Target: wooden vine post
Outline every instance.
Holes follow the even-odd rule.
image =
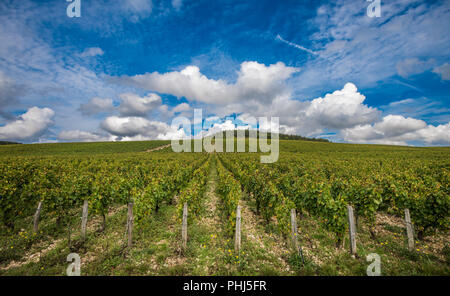
[[[348,215],[349,227],[350,247],[350,252],[352,255],[356,255],[356,229],[355,224],[354,211],[352,206],[351,205],[347,205]]]
[[[240,205],[237,206],[236,215],[236,220],[235,239],[235,251],[239,254],[241,246],[241,209]]]
[[[81,231],[83,242],[86,238],[86,231],[88,216],[88,200],[84,200],[84,202],[82,212],[82,216]]]
[[[405,211],[405,221],[407,233],[408,241],[408,248],[410,251],[414,250],[414,233],[413,226],[411,222],[410,214],[409,209],[406,208]]]
[[[187,223],[188,207],[187,202],[185,202],[183,208],[183,212],[182,229],[182,245],[183,249],[186,249],[187,243]]]
[[[34,233],[37,233],[38,231],[38,227],[40,215],[42,207],[42,201],[39,201],[37,209],[34,216],[34,223],[33,227]]]
[[[298,250],[299,252],[298,241],[297,222],[296,217],[296,213],[295,209],[291,209],[291,230],[292,242],[292,246],[297,254]]]
[[[128,241],[128,248],[131,249],[132,247],[132,240],[133,222],[134,221],[133,214],[133,202],[129,202],[131,203],[128,203],[128,210],[127,223]]]
[[[291,209],[291,216],[290,214],[291,222],[291,230],[292,242],[292,246],[294,250],[295,254],[299,254],[301,258],[303,264],[305,264],[302,248],[298,241],[298,229],[297,222],[296,213],[295,209]]]

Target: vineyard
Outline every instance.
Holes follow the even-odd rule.
[[[365,257],[372,252],[381,255],[382,275],[450,275],[450,188],[450,148],[419,148],[281,140],[279,161],[271,164],[260,163],[260,153],[173,153],[170,147],[156,150],[170,142],[164,141],[109,143],[6,145],[0,148],[0,275],[65,275],[68,253],[80,254],[82,275],[365,275],[368,264]],[[349,236],[349,207],[354,211],[355,236]],[[407,234],[406,210],[410,216],[413,242]],[[239,228],[239,245],[235,242]],[[352,239],[356,248],[352,251]]]

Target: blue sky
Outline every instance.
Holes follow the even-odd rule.
[[[338,142],[394,144],[403,145],[450,145],[450,7],[450,1],[430,1],[396,0],[381,2],[381,17],[368,17],[366,8],[372,3],[364,0],[320,1],[224,1],[152,0],[93,1],[81,0],[81,17],[68,18],[66,8],[70,3],[63,0],[43,1],[1,1],[0,9],[0,140],[14,140],[26,143],[43,142],[164,139],[183,137],[183,131],[170,126],[175,115],[193,118],[193,108],[202,108],[204,118],[211,117],[216,130],[231,128],[233,122],[249,123],[251,117],[279,117],[281,132],[317,137],[325,137]],[[237,118],[233,121],[225,120],[230,115]]]

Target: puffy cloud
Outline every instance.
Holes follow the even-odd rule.
[[[437,118],[445,119],[441,114],[448,111],[440,105],[425,98],[417,99],[408,99],[392,103],[383,107],[389,112],[381,118],[381,110],[364,105],[365,96],[359,93],[355,85],[348,82],[342,89],[326,95],[322,98],[317,98],[310,101],[297,101],[288,96],[277,97],[271,104],[252,103],[236,103],[219,110],[224,115],[233,110],[240,110],[241,114],[237,119],[245,124],[249,124],[254,127],[256,123],[250,120],[262,116],[269,117],[277,116],[280,120],[280,133],[297,134],[315,137],[325,132],[337,132],[336,139],[350,142],[361,143],[404,145],[410,144],[449,145],[449,124],[436,126],[427,125],[425,121],[399,115],[393,115],[388,113],[421,114],[417,109],[417,104],[427,109],[427,113]]]
[[[442,65],[433,69],[433,72],[437,74],[441,77],[442,80],[450,80],[450,64],[446,63]]]
[[[54,115],[54,111],[48,108],[44,108],[32,107],[24,114],[20,115],[18,119],[0,127],[0,140],[31,140],[36,139],[40,136],[47,131],[47,130],[53,123],[52,119]]]
[[[190,101],[209,103],[208,110],[222,118],[230,114],[240,114],[245,113],[256,117],[263,116],[267,117],[276,116],[280,118],[280,127],[283,131],[291,133],[298,133],[309,136],[322,133],[324,129],[338,130],[375,122],[381,115],[381,111],[364,104],[365,96],[359,93],[355,85],[351,83],[347,83],[344,88],[311,101],[300,101],[293,99],[290,90],[285,81],[300,69],[286,66],[281,62],[267,66],[254,62],[243,62],[238,73],[236,82],[231,84],[221,79],[217,80],[211,79],[202,74],[197,66],[189,66],[182,70],[161,74],[156,72],[130,77],[116,78],[121,82],[145,89],[164,93],[168,93],[178,97],[184,97]],[[177,109],[169,111],[168,107],[161,106],[160,111],[168,116],[173,114]]]
[[[435,61],[431,59],[427,61],[423,61],[416,58],[411,58],[413,59],[406,59],[397,63],[396,67],[397,71],[398,74],[403,77],[406,78],[413,75],[422,73],[431,68],[434,62]]]
[[[256,62],[243,62],[241,67],[236,85],[239,89],[240,96],[239,94],[236,100],[245,99],[251,99],[259,101],[270,102],[278,96],[287,92],[286,90],[287,86],[283,83],[287,79],[294,73],[299,71],[299,68],[287,67],[283,62],[278,62],[267,67],[263,64],[260,64]]]
[[[434,145],[450,145],[450,121],[448,124],[435,126],[429,125],[425,128],[418,131],[417,130],[418,137],[419,139],[424,141],[426,143]]]
[[[189,104],[185,103],[182,103],[178,105],[173,108],[172,111],[176,113],[181,112],[189,111],[190,109],[190,108]]]
[[[122,116],[146,116],[150,110],[154,109],[162,104],[161,97],[156,94],[149,94],[145,97],[141,97],[135,94],[131,93],[125,93],[120,95],[122,102],[119,107],[119,111]]]
[[[114,140],[115,136],[106,136],[95,133],[77,130],[72,130],[68,131],[63,131],[58,135],[58,139],[63,141],[84,142],[92,142],[105,141],[109,141]]]
[[[216,104],[227,104],[232,102],[254,100],[259,101],[270,102],[279,95],[286,93],[288,91],[284,81],[299,69],[287,66],[281,62],[267,66],[254,62],[242,62],[237,81],[233,85],[221,79],[217,80],[211,79],[202,74],[197,66],[189,66],[181,71],[177,71],[161,74],[156,72],[130,77],[124,76],[113,80],[127,84],[129,84],[149,90],[173,95],[179,97],[184,97],[188,100]]]
[[[207,136],[218,132],[236,128],[256,128],[256,122],[251,122],[251,118],[266,117],[270,122],[270,117],[280,117],[280,133],[299,134],[307,136],[316,136],[324,132],[337,132],[336,138],[350,142],[363,143],[406,145],[412,143],[425,143],[429,145],[447,145],[449,141],[449,130],[450,124],[435,126],[427,125],[425,121],[399,115],[387,115],[380,119],[381,113],[379,109],[370,107],[364,104],[365,96],[361,94],[353,83],[346,83],[343,88],[310,101],[299,101],[292,98],[290,93],[281,94],[269,101],[259,100],[253,100],[235,101],[225,105],[216,104],[208,106],[211,116],[204,120],[209,123],[209,128],[195,137]],[[173,128],[163,122],[150,120],[137,116],[112,116],[105,119],[101,124],[101,128],[109,133],[114,139],[125,140],[175,139],[186,137],[184,130]],[[189,104],[183,103],[171,108],[166,105],[158,105],[159,115],[168,119],[178,113],[187,117],[192,108]],[[416,100],[410,99],[391,103],[387,106],[391,111],[406,108]],[[86,134],[79,132],[77,137],[82,139],[91,140],[97,139],[98,135]],[[252,84],[245,75],[255,76],[249,71],[237,78],[245,82],[249,89]],[[236,118],[236,122],[240,122],[237,126],[225,117],[230,114],[241,114]],[[146,101],[136,95],[130,95],[130,103]],[[131,108],[138,110],[146,109],[145,105],[138,108]],[[148,102],[155,102],[160,100],[148,100]],[[430,105],[434,109],[440,106]]]
[[[95,56],[100,55],[100,56],[104,54],[104,52],[101,48],[97,47],[89,47],[91,48],[86,48],[80,55],[80,57],[84,58],[85,57],[91,57]]]
[[[159,134],[156,139],[161,140],[173,140],[189,138],[189,137],[182,128],[178,129],[170,128],[162,134]]]
[[[108,98],[104,98],[94,97],[89,102],[85,104],[81,104],[79,109],[83,115],[92,115],[104,112],[112,111],[114,108],[113,104],[113,100]]]
[[[352,128],[346,129],[341,132],[345,141],[360,143],[391,144],[398,145],[407,145],[408,142],[417,141],[433,145],[450,145],[450,123],[443,125],[435,126],[431,125],[427,125],[424,121],[412,118],[408,118],[398,115],[389,115],[384,117],[381,121],[374,124],[360,125]]]
[[[115,135],[120,136],[135,136],[141,133],[145,133],[145,129],[149,126],[149,121],[143,118],[139,117],[122,117],[112,116],[107,118],[101,123],[101,127],[108,132]]]
[[[209,135],[220,131],[234,128],[231,122],[223,119],[230,114],[240,114],[237,119],[241,123],[250,125],[249,128],[256,128],[256,123],[249,121],[253,118],[266,117],[269,121],[271,117],[280,117],[280,133],[299,134],[307,136],[316,136],[326,132],[336,132],[347,141],[356,142],[399,144],[403,145],[410,141],[421,141],[425,143],[434,144],[445,140],[442,135],[443,128],[428,126],[424,121],[397,115],[387,115],[379,121],[382,113],[379,109],[370,107],[364,104],[365,96],[361,94],[353,83],[346,83],[343,88],[310,101],[301,101],[293,99],[289,92],[279,93],[270,100],[242,100],[232,101],[227,104],[220,104],[208,105],[209,111],[216,115],[204,121],[210,122],[211,128],[207,131],[202,132],[201,136]],[[115,118],[117,127],[113,128],[112,122],[104,121],[104,129],[115,135],[133,137],[150,137],[143,132],[149,123],[145,120]],[[264,78],[259,77],[249,69],[244,70],[240,74],[234,87],[239,84],[245,84],[247,90],[258,87],[255,81],[261,82],[267,80],[271,81],[270,75],[262,75]],[[168,119],[178,111],[184,112],[183,117],[190,110],[190,106],[181,104],[171,109],[167,106],[162,104],[158,109],[160,113]],[[411,99],[393,103],[388,106],[391,110],[395,108],[404,107],[411,103]],[[423,133],[428,130],[433,136],[425,137]],[[437,109],[434,104],[430,108]],[[154,139],[156,134],[151,135]]]
[[[228,114],[236,113],[250,117],[279,117],[281,131],[291,134],[300,134],[306,136],[316,136],[324,131],[324,129],[333,130],[338,130],[353,127],[359,124],[368,124],[378,120],[381,114],[381,111],[363,104],[365,96],[359,93],[355,85],[351,83],[347,83],[343,88],[332,93],[327,94],[322,98],[317,98],[311,101],[300,101],[292,98],[290,94],[281,95],[277,97],[270,103],[258,101],[237,102],[224,106],[219,106],[213,110],[220,116],[225,116]]]
[[[184,135],[184,131],[181,129],[175,129],[163,122],[151,121],[141,117],[122,117],[112,116],[105,119],[101,124],[101,128],[113,135],[117,136],[122,140],[137,140],[166,139],[179,138]]]
[[[359,93],[355,85],[349,82],[341,89],[328,94],[321,98],[317,98],[310,101],[297,101],[288,96],[279,96],[269,104],[258,102],[250,102],[234,103],[218,110],[220,114],[226,114],[242,112],[237,119],[245,124],[249,124],[254,127],[256,123],[250,120],[262,116],[269,118],[275,116],[280,118],[280,133],[297,134],[315,137],[325,132],[337,132],[336,138],[350,142],[405,145],[412,142],[416,143],[424,143],[432,145],[441,145],[448,142],[446,134],[447,125],[434,126],[428,125],[423,121],[398,115],[387,115],[381,119],[381,110],[364,105],[365,96]],[[415,106],[419,103],[431,113],[438,115],[446,111],[438,105],[424,98],[419,100],[407,99],[384,106],[389,112],[400,111],[406,114],[411,111],[410,105]]]
[[[305,112],[307,118],[313,120],[322,127],[338,129],[350,127],[361,124],[374,122],[378,117],[381,112],[364,104],[365,96],[359,93],[355,85],[351,83],[347,83],[342,90],[337,90],[331,94],[327,94],[324,98],[319,98],[312,100],[310,105]]]
[[[402,116],[396,115],[389,115],[384,117],[382,121],[374,124],[375,130],[381,131],[385,137],[394,137],[398,136],[421,129],[427,126],[425,122],[421,120],[419,120],[412,118],[406,118]]]

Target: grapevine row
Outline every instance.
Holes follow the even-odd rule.
[[[222,199],[227,217],[227,233],[231,235],[234,231],[236,223],[236,209],[242,196],[241,185],[227,169],[225,169],[221,162],[222,161],[217,161],[218,183],[218,191]]]

